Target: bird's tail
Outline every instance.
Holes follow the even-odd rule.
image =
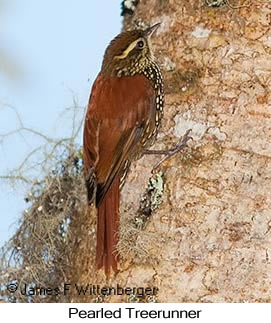
[[[116,246],[119,240],[119,215],[120,193],[120,179],[118,175],[112,183],[106,194],[101,202],[98,206],[98,215],[97,236],[96,257],[96,261],[98,269],[104,267],[105,272],[107,276],[110,274],[111,267],[116,272],[119,258],[116,252]]]

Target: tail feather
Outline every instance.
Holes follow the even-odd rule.
[[[105,272],[107,276],[110,274],[111,267],[116,273],[119,258],[116,252],[116,247],[119,240],[119,214],[120,192],[120,178],[116,177],[112,183],[104,198],[98,206],[98,215],[97,236],[96,257],[96,261],[98,269],[104,267]]]

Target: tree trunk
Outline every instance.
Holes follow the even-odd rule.
[[[171,147],[188,129],[192,129],[191,135],[193,139],[185,150],[166,161],[160,168],[160,172],[155,176],[150,175],[152,168],[158,160],[159,156],[146,156],[133,164],[122,193],[121,222],[122,228],[119,248],[122,258],[121,271],[107,283],[100,271],[97,275],[93,268],[94,254],[94,239],[95,215],[78,214],[75,222],[77,243],[71,258],[72,270],[68,275],[72,282],[96,284],[103,286],[140,287],[155,287],[159,289],[155,297],[113,296],[105,298],[74,296],[73,301],[87,301],[100,300],[112,302],[136,301],[181,302],[270,302],[271,270],[271,246],[270,242],[271,204],[271,101],[269,88],[271,84],[271,36],[270,32],[271,16],[271,3],[267,1],[254,1],[246,7],[236,8],[250,2],[238,1],[217,1],[219,7],[214,7],[216,1],[161,0],[141,0],[132,15],[125,14],[124,29],[130,29],[162,22],[153,39],[153,50],[164,75],[166,100],[164,121],[155,148]],[[148,217],[142,210],[148,198],[152,215]],[[153,180],[146,191],[146,187],[151,176]]]

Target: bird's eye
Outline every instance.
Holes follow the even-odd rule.
[[[137,42],[137,47],[140,49],[144,48],[144,46],[145,44],[143,40],[141,40]]]

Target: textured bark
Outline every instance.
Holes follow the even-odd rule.
[[[125,30],[144,23],[151,25],[160,21],[161,26],[153,39],[153,50],[162,68],[166,86],[166,104],[163,125],[155,148],[164,148],[172,145],[191,127],[193,139],[186,150],[170,159],[161,166],[164,183],[162,202],[153,213],[143,230],[133,230],[131,219],[135,218],[153,166],[160,159],[156,156],[146,156],[133,164],[122,194],[122,238],[119,249],[123,258],[120,272],[107,284],[134,287],[156,286],[160,289],[155,300],[162,302],[269,302],[271,293],[271,234],[270,230],[271,216],[271,99],[269,90],[271,81],[271,24],[271,3],[263,1],[253,1],[250,6],[236,9],[226,6],[215,8],[204,5],[205,1],[171,0],[141,0],[132,16],[126,15],[124,21]],[[77,281],[104,284],[102,272],[97,278],[91,269],[84,277],[78,272],[75,277]],[[113,302],[132,301],[130,297],[114,296],[104,300]],[[89,251],[85,248],[82,257],[87,257]],[[240,3],[230,1],[235,6]]]

